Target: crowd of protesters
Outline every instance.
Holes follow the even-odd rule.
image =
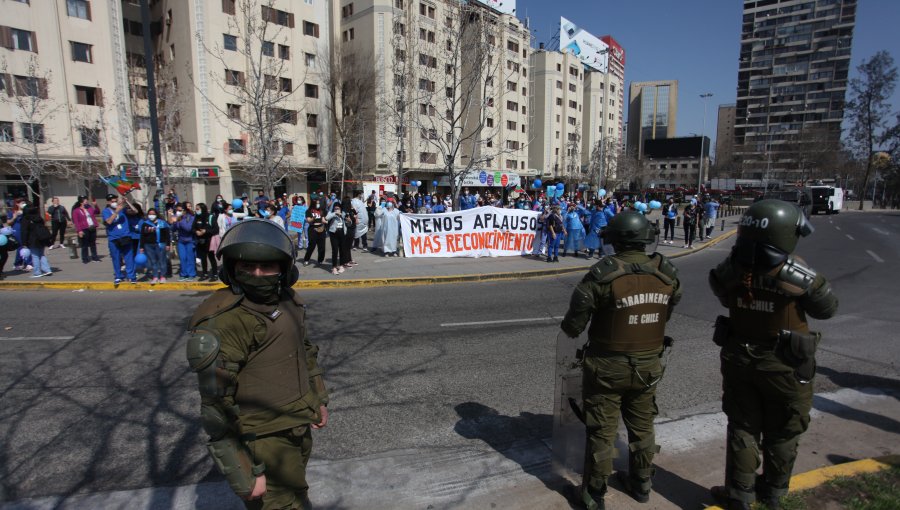
[[[178,257],[178,281],[217,281],[218,261],[215,254],[224,233],[236,223],[250,216],[271,221],[287,231],[295,241],[303,266],[313,264],[337,276],[359,264],[353,257],[354,250],[377,252],[387,257],[400,256],[400,214],[439,214],[485,206],[512,208],[540,212],[532,255],[550,262],[558,262],[560,256],[599,258],[605,255],[602,232],[611,218],[623,210],[639,210],[634,201],[578,192],[556,194],[548,198],[542,191],[511,193],[504,200],[502,191],[463,188],[454,203],[449,194],[428,193],[385,194],[354,192],[352,197],[339,198],[336,192],[312,193],[309,200],[299,194],[270,198],[261,191],[252,199],[247,193],[228,202],[221,194],[210,204],[181,201],[173,189],[144,212],[140,204],[120,195],[108,194],[104,208],[86,197],[79,197],[70,212],[53,197],[45,218],[23,198],[9,205],[4,226],[14,243],[31,249],[28,261],[16,250],[0,250],[0,276],[10,252],[15,254],[14,270],[33,271],[35,277],[51,275],[44,250],[62,247],[70,221],[78,237],[83,264],[99,261],[96,245],[98,227],[106,231],[115,284],[138,281],[138,274],[143,270],[143,278],[153,284],[163,284],[174,277],[172,261]],[[700,204],[695,198],[682,205],[670,199],[662,206],[663,244],[673,244],[679,215],[685,248],[693,248],[694,241],[710,237],[720,203],[706,196]],[[33,225],[49,217],[52,231],[38,242]],[[326,247],[330,247],[330,266],[326,265]]]

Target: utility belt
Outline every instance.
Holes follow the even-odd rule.
[[[292,439],[303,437],[306,433],[309,426],[306,425],[299,426],[271,433],[256,435],[254,439],[260,439],[272,437],[282,437]]]
[[[581,366],[584,360],[590,350],[590,356],[623,363],[628,364],[632,369],[632,371],[643,384],[648,388],[657,384],[662,378],[664,374],[670,353],[674,344],[674,339],[668,336],[664,336],[662,347],[658,354],[638,356],[626,353],[609,351],[604,351],[599,349],[589,349],[590,343],[585,344],[582,348],[576,351],[576,358]],[[659,358],[662,371],[660,376],[650,381],[645,381],[638,370],[639,364],[653,358],[654,356]]]
[[[743,342],[732,334],[730,324],[730,318],[719,315],[716,320],[713,338],[714,343],[721,347],[736,347],[743,350],[751,358],[757,358],[773,353],[782,363],[794,369],[794,375],[800,383],[805,384],[811,381],[815,374],[816,367],[815,354],[818,345],[821,339],[821,333],[817,332],[804,333],[787,330],[782,330],[770,338],[763,341]]]

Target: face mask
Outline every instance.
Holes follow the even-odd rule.
[[[223,200],[223,198],[221,197],[217,197],[216,200],[218,202],[222,202]]]
[[[177,217],[181,217],[183,215],[183,211],[176,211],[176,215]]]
[[[280,282],[281,278],[280,274],[264,276],[255,276],[249,273],[241,271],[235,271],[235,282],[239,285],[243,292],[250,301],[261,304],[277,304],[281,286]]]
[[[229,216],[231,216],[233,214],[233,210],[229,209],[230,210],[226,210],[225,214]]]
[[[269,217],[270,215],[270,211],[268,210],[263,210],[262,212],[262,216],[265,217]]]
[[[151,214],[152,215],[148,215],[148,219],[151,221],[155,221],[157,219],[157,215]]]
[[[194,213],[198,215],[201,214],[201,210],[199,209],[195,209]]]
[[[329,196],[333,199],[336,198],[336,194],[332,194]]]
[[[116,202],[112,202],[108,205],[112,208],[118,207]],[[24,211],[24,206],[22,208]]]

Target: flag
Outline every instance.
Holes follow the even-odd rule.
[[[105,177],[100,177],[101,180],[110,186],[116,189],[119,194],[124,195],[136,189],[141,189],[140,184],[132,181],[123,177],[115,176]]]

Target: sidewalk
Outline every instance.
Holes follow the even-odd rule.
[[[300,250],[300,279],[295,288],[320,288],[380,285],[407,285],[530,278],[582,271],[597,262],[596,255],[594,259],[567,257],[560,257],[560,262],[551,264],[535,257],[427,258],[384,257],[379,253],[353,251],[353,258],[359,265],[336,276],[331,274],[331,245],[325,249],[326,258],[322,265],[301,266],[305,250]],[[54,274],[48,277],[32,278],[30,271],[12,271],[13,256],[8,262],[0,284],[0,290],[30,290],[34,289],[87,290],[211,290],[221,286],[221,282],[177,282],[177,260],[175,264],[175,276],[164,285],[152,286],[144,280],[135,285],[125,283],[115,287],[106,239],[101,237],[96,244],[101,261],[83,264],[79,258],[71,259],[69,248],[49,250],[47,254]],[[683,230],[677,227],[676,243],[669,245],[660,243],[656,250],[669,257],[675,258],[691,254],[729,238],[735,232],[738,216],[719,218],[711,240],[695,241],[693,249],[683,249]],[[650,215],[651,222],[659,219],[659,212]]]

